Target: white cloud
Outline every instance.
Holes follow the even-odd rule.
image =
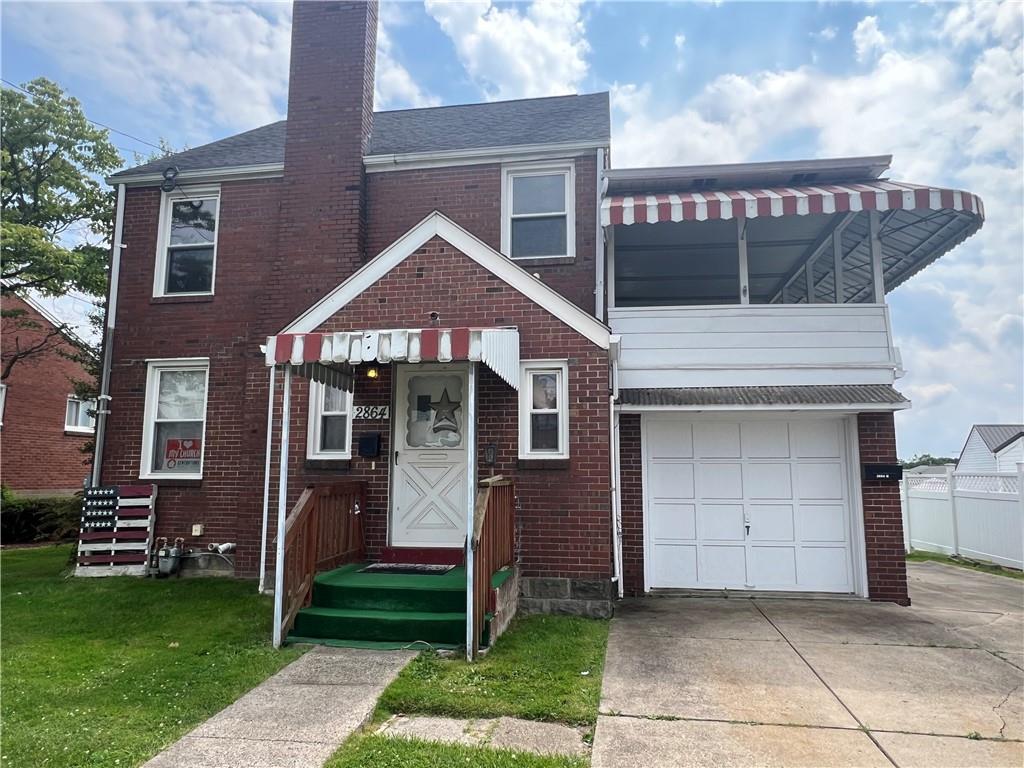
[[[646,33],[642,33],[638,41],[640,47],[645,49],[648,47],[650,40],[650,36]]]
[[[674,37],[673,41],[675,49],[681,52],[685,44],[686,39],[684,33],[677,33]]]
[[[913,333],[912,322],[894,327],[908,375],[896,386],[914,396],[916,408],[899,416],[901,453],[938,452],[961,440],[971,422],[1021,420],[1024,361],[1020,333],[1024,318],[1021,294],[1024,244],[1024,194],[1022,109],[1024,69],[1020,6],[1008,3],[935,7],[934,29],[922,31],[914,48],[887,40],[875,22],[860,23],[860,50],[867,66],[850,75],[837,75],[809,66],[718,76],[685,102],[671,106],[649,83],[616,83],[612,88],[614,159],[617,167],[770,160],[786,142],[801,141],[799,157],[894,154],[893,177],[972,190],[985,200],[987,220],[983,230],[889,296],[894,307],[912,299],[908,291],[926,291],[950,319],[943,338]]]
[[[878,25],[877,16],[867,16],[858,23],[853,33],[853,37],[858,61],[867,61],[873,53],[885,50],[889,44],[887,36],[882,33]]]
[[[270,122],[282,117],[287,87],[291,5],[278,4],[244,5],[236,4],[123,3],[9,3],[4,5],[4,23],[23,41],[45,52],[67,72],[88,73],[91,80],[101,82],[113,98],[130,102],[132,109],[152,117],[152,135],[160,135],[160,127],[170,121],[198,145],[205,138]]]
[[[441,100],[436,96],[425,92],[415,81],[407,69],[395,59],[390,37],[388,33],[389,17],[382,13],[378,25],[374,99],[376,109],[437,106]],[[385,4],[382,8],[394,4]]]
[[[487,98],[493,100],[556,95],[576,92],[588,70],[586,57],[590,50],[581,16],[581,0],[537,0],[525,7],[498,8],[488,0],[474,0],[470,2],[444,2],[440,0],[425,0],[426,9],[452,41],[459,59],[469,76]]]
[[[830,41],[836,38],[838,31],[835,26],[827,26],[816,33],[812,33],[813,36],[825,41]]]

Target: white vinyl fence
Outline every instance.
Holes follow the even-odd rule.
[[[1024,465],[1019,464],[1017,473],[958,473],[949,468],[945,475],[921,475],[905,474],[901,487],[904,535],[907,548],[950,554],[1021,569],[1024,565]]]

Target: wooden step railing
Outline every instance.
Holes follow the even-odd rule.
[[[286,519],[284,539],[284,580],[281,637],[285,638],[293,625],[298,611],[310,602],[314,577],[319,572],[331,569],[347,563],[359,561],[365,557],[365,547],[361,513],[365,507],[366,483],[352,481],[306,487]]]
[[[474,535],[471,543],[474,555],[472,580],[473,598],[473,623],[472,640],[467,655],[471,660],[476,658],[482,641],[486,615],[492,592],[492,576],[503,568],[514,564],[515,554],[515,489],[511,480],[497,476],[481,481],[477,494],[474,513]]]

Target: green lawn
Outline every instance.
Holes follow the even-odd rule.
[[[586,768],[590,761],[581,757],[541,756],[529,753],[478,747],[463,746],[375,735],[354,735],[328,762],[324,768],[449,768],[460,765],[464,768],[531,768]]]
[[[472,665],[461,659],[445,658],[426,651],[407,666],[384,692],[378,704],[378,720],[392,713],[419,713],[471,718],[506,716],[583,725],[595,725],[599,699],[609,622],[564,616],[530,616],[517,619],[490,652]]]
[[[254,583],[223,579],[154,580],[128,577],[68,578],[69,546],[0,552],[0,590],[3,612],[0,627],[3,732],[0,747],[2,766],[94,766],[127,768],[142,762],[301,654],[298,650],[274,651],[270,645],[271,602],[256,594]]]
[[[1024,571],[1006,568],[998,565],[953,558],[947,555],[918,550],[914,550],[906,555],[907,562],[925,562],[930,561],[943,563],[981,572],[997,575],[1020,580],[1024,580]]]

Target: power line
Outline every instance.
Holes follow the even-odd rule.
[[[158,145],[123,131],[121,131],[110,126],[86,117],[87,121],[93,124],[141,143],[164,152],[164,148]],[[4,78],[0,78],[0,81],[28,95],[35,99],[35,94],[16,84]],[[134,150],[124,150],[125,148],[117,147],[125,151],[136,151]]]

